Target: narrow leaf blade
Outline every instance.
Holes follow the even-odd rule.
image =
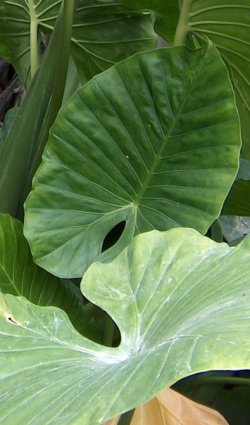
[[[21,107],[19,108],[12,126],[0,148],[0,166],[1,170],[0,179],[0,199],[1,197],[0,210],[3,213],[9,213],[15,216],[22,217],[22,205],[30,189],[33,176],[37,166],[40,163],[42,151],[47,140],[49,130],[61,105],[64,89],[64,84],[66,76],[69,52],[70,33],[66,29],[66,24],[68,20],[67,7],[65,7],[59,15],[55,31],[53,35],[45,58],[38,73],[33,80]]]

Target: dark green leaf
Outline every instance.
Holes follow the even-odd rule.
[[[0,128],[0,146],[7,138],[10,131],[15,118],[18,111],[18,107],[14,107],[10,109],[7,111],[4,121],[1,127]]]
[[[155,29],[159,35],[172,44],[174,37],[175,33],[178,22],[180,11],[180,2],[173,0],[121,0],[121,3],[125,5],[129,10],[134,10],[142,12],[152,12],[155,16]]]
[[[155,35],[150,17],[132,14],[116,0],[79,0],[73,26],[72,43],[72,53],[78,67],[79,72],[83,80],[88,79],[97,73],[109,67],[114,63],[139,51],[147,50],[155,47]],[[0,3],[0,53],[5,57],[7,48],[8,59],[16,68],[23,81],[30,81],[30,55],[34,56],[30,48],[30,41],[31,33],[34,38],[38,35],[41,42],[41,33],[50,33],[53,29],[62,0],[32,0],[28,2],[24,0],[15,0],[10,2],[6,0]]]
[[[250,216],[250,180],[245,180],[241,179],[236,181],[235,181],[224,204],[222,214],[226,215],[245,216]]]
[[[1,171],[0,178],[0,211],[4,213],[9,213],[15,216],[22,216],[22,204],[31,186],[31,181],[35,171],[41,159],[41,155],[48,136],[48,132],[60,107],[64,91],[64,87],[67,70],[71,29],[71,25],[68,7],[64,7],[59,17],[46,56],[38,73],[35,77],[22,105],[19,109],[14,121],[11,129],[1,146],[0,153],[0,167]]]

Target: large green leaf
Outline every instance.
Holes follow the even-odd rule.
[[[36,261],[45,268],[60,276],[82,276],[84,269],[100,254],[106,234],[118,223],[127,222],[120,240],[105,255],[115,256],[131,239],[134,234],[154,229],[164,230],[176,226],[193,227],[204,233],[220,212],[221,207],[237,171],[240,145],[239,126],[233,94],[226,70],[216,49],[210,45],[192,52],[183,47],[155,51],[137,55],[119,64],[102,74],[97,76],[75,94],[59,114],[43,157],[43,163],[36,176],[32,192],[26,205],[25,233],[31,245]]]
[[[38,267],[33,261],[28,244],[23,235],[22,228],[22,224],[8,215],[0,215],[0,292],[26,297],[31,302],[38,305],[43,306],[49,305],[59,307],[67,312],[75,328],[86,336],[93,338],[97,338],[97,334],[93,324],[93,318],[88,316],[82,301],[80,292],[72,283],[71,286],[65,281],[61,281]]]
[[[183,0],[179,2],[182,11],[179,25],[179,29],[183,44],[187,33],[203,39],[207,37],[212,40],[220,52],[227,66],[230,73],[231,80],[235,89],[242,127],[243,147],[242,151],[245,157],[250,159],[250,140],[249,136],[250,130],[250,40],[250,5],[249,0],[240,0],[240,3],[233,0]],[[177,1],[169,0],[122,0],[122,3],[133,9],[140,10],[148,10],[153,11],[156,15],[156,29],[159,34],[170,42],[174,40],[176,26],[180,13]]]
[[[163,232],[153,231],[137,236],[131,245],[127,248],[111,263],[95,263],[87,270],[81,285],[84,295],[111,315],[121,330],[121,345],[116,348],[107,348],[92,342],[77,334],[62,311],[51,307],[37,307],[24,300],[15,298],[10,295],[1,297],[0,318],[0,421],[7,425],[13,425],[17,419],[24,424],[95,425],[152,398],[157,392],[186,376],[206,370],[230,370],[250,368],[250,291],[249,282],[250,238],[236,248],[230,248],[225,244],[218,244],[200,235],[194,230],[181,228]]]
[[[152,22],[149,16],[137,16],[128,12],[117,0],[79,0],[73,26],[72,45],[72,54],[79,68],[80,75],[84,80],[109,67],[114,63],[136,52],[153,48],[155,44],[155,36],[152,26]],[[34,56],[36,47],[30,52],[32,40],[42,33],[50,33],[53,28],[62,0],[18,0],[11,1],[5,0],[0,3],[0,54],[12,63],[24,81],[28,81],[30,77],[30,54]],[[9,53],[6,58],[6,48]]]

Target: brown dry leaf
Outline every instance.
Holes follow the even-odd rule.
[[[158,394],[156,397],[149,402],[136,408],[131,425],[229,425],[227,421],[215,410],[194,402],[174,391],[170,389],[166,389]],[[118,425],[119,417],[105,423],[105,425]]]
[[[214,410],[200,404],[194,402],[174,391],[170,389],[166,389],[158,394],[154,399],[142,406],[138,406],[135,412],[131,425],[229,425],[225,419],[220,414]]]

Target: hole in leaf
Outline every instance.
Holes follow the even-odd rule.
[[[124,230],[126,223],[125,219],[124,221],[122,221],[113,227],[107,234],[104,239],[102,246],[102,252],[103,252],[110,248],[117,243],[121,236]]]
[[[119,347],[121,340],[121,336],[120,331],[118,327],[108,314],[99,307],[91,303],[86,306],[86,310],[90,310],[95,319],[95,322],[99,330],[101,337],[102,341],[97,341],[105,346],[112,347]]]

